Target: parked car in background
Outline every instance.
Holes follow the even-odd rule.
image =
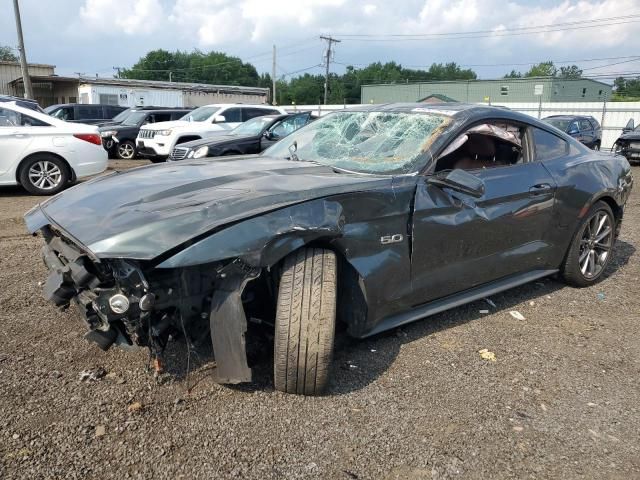
[[[184,143],[175,146],[168,160],[173,161],[196,158],[259,153],[316,118],[309,111],[297,114],[269,115],[254,118],[243,123],[229,132],[209,138]]]
[[[594,117],[590,116],[558,115],[542,118],[542,121],[546,122],[571,136],[593,150],[600,150],[602,139],[602,130],[600,124]]]
[[[20,184],[31,193],[39,195],[52,195],[62,190],[78,178],[102,173],[107,167],[107,155],[103,148],[97,127],[89,125],[69,123],[39,112],[21,107],[15,104],[2,102],[0,106],[0,185],[11,185]]]
[[[197,108],[177,121],[163,122],[145,126],[141,128],[136,141],[136,146],[138,153],[155,163],[165,161],[169,156],[175,145],[214,136],[233,129],[241,123],[256,117],[271,114],[287,114],[283,108],[266,105],[222,104],[213,104]]]
[[[129,109],[122,113],[123,118],[119,119],[118,123],[110,123],[99,128],[104,147],[111,158],[116,157],[122,159],[132,159],[136,157],[136,138],[142,126],[162,122],[170,121],[179,119],[192,110],[188,108],[171,108],[149,107],[142,107]]]
[[[46,113],[40,106],[37,101],[30,99],[6,95],[0,95],[0,103],[12,102],[21,107],[36,111],[42,113]]]
[[[45,112],[58,119],[70,122],[90,124],[98,124],[111,119],[128,108],[114,105],[90,104],[57,104],[45,108]]]
[[[234,157],[219,161],[190,160],[134,169],[94,180],[38,205],[24,216],[29,232],[43,231],[45,261],[50,271],[44,295],[58,306],[76,305],[89,330],[87,337],[106,349],[115,344],[147,346],[160,367],[168,338],[177,330],[190,339],[211,337],[216,364],[216,380],[222,383],[249,382],[253,379],[246,348],[258,339],[274,339],[273,365],[275,388],[285,392],[312,395],[323,393],[329,382],[334,336],[345,331],[357,338],[364,338],[528,282],[559,273],[570,286],[587,287],[601,279],[611,261],[633,180],[629,164],[622,156],[598,154],[548,124],[510,110],[475,105],[418,103],[363,106],[331,113],[294,132],[259,155]]]
[[[640,124],[634,128],[634,120],[630,119],[626,126],[622,131],[622,135],[615,142],[613,149],[615,153],[625,156],[630,163],[640,163]]]

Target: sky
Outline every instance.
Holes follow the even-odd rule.
[[[640,14],[640,0],[342,0],[20,0],[25,43],[29,62],[56,65],[56,74],[67,75],[79,72],[88,75],[112,76],[116,67],[129,67],[152,49],[222,51],[254,64],[260,72],[270,72],[272,44],[278,48],[277,75],[288,78],[300,71],[319,73],[326,44],[319,35],[331,35],[343,40],[336,45],[331,71],[342,72],[347,64],[362,66],[375,61],[396,61],[407,67],[427,66],[434,62],[454,62],[474,69],[481,78],[498,78],[513,69],[525,71],[530,63],[553,59],[558,63],[572,60],[591,74],[640,71],[640,52],[637,39],[640,17],[619,19],[597,28],[583,28],[603,19]],[[16,46],[17,41],[11,0],[0,0],[0,45]],[[572,22],[572,29],[545,33],[505,35],[509,30]],[[484,32],[480,38],[451,38],[450,32]],[[392,35],[423,35],[417,41]],[[638,54],[638,60],[626,58]],[[377,35],[372,37],[347,35]]]

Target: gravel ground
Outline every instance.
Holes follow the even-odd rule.
[[[640,188],[636,188],[630,200],[615,257],[604,280],[590,289],[572,289],[551,278],[492,297],[496,308],[480,301],[365,341],[343,340],[337,349],[331,394],[317,399],[274,393],[267,363],[258,369],[258,383],[239,388],[220,387],[209,379],[213,367],[206,355],[192,360],[188,376],[183,344],[176,342],[169,351],[173,375],[159,385],[146,370],[147,352],[112,349],[106,354],[82,339],[84,330],[71,311],[61,313],[42,299],[39,284],[46,276],[39,254],[40,240],[26,235],[21,215],[39,200],[16,188],[0,190],[0,474],[0,478],[105,478],[380,479],[507,478],[640,478],[640,300],[638,296],[640,261],[635,253],[640,243]],[[80,381],[79,374],[90,369],[101,379]],[[484,348],[495,354],[495,361],[482,359],[478,352]],[[518,310],[526,319],[518,320],[508,312]],[[122,168],[142,162],[120,162]]]

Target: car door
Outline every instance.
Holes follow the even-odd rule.
[[[267,148],[295,131],[308,123],[310,118],[310,112],[304,112],[306,113],[297,114],[283,119],[277,122],[269,128],[265,135],[260,139],[260,147],[261,151]]]
[[[581,138],[580,141],[588,147],[593,148],[595,140],[595,133],[593,127],[590,122],[586,119],[581,119],[579,122],[580,134]]]
[[[534,161],[530,132],[526,127],[523,131],[523,153],[517,163],[487,168],[465,170],[484,184],[484,193],[478,197],[431,183],[428,175],[420,179],[416,190],[413,215],[411,269],[412,285],[412,304],[416,305],[518,273],[549,268],[548,262],[551,257],[551,247],[547,239],[547,233],[551,224],[556,184],[541,162]]]
[[[22,157],[22,153],[27,149],[33,138],[29,131],[29,126],[22,125],[21,114],[8,108],[0,107],[0,182],[5,183],[15,183],[15,175],[12,169]]]

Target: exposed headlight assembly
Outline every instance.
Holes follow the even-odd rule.
[[[164,130],[160,130],[156,132],[156,135],[165,136],[170,136],[172,132],[172,129],[168,129]]]
[[[107,130],[109,131],[104,131],[100,132],[101,137],[108,137],[106,138],[113,136],[117,134],[117,131],[113,130]]]
[[[199,148],[193,153],[193,158],[201,158],[206,157],[208,156],[209,148],[208,146],[203,146]]]

